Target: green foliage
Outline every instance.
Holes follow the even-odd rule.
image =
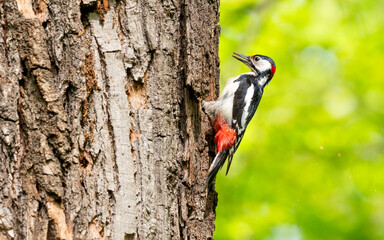
[[[233,51],[249,55],[262,54],[273,58],[277,66],[275,77],[267,87],[258,110],[247,131],[240,147],[235,155],[228,177],[223,170],[218,174],[216,188],[219,194],[215,239],[231,239],[298,240],[302,239],[353,240],[384,239],[384,58],[384,2],[379,0],[283,0],[279,1],[231,0],[221,0],[221,20],[222,32],[220,45],[221,69],[221,82],[223,86],[227,78],[249,71],[244,65],[231,57]]]

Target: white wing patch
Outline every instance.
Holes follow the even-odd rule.
[[[255,90],[253,85],[251,85],[247,90],[247,92],[245,96],[244,100],[246,104],[245,105],[244,110],[242,114],[241,121],[241,128],[240,132],[243,132],[245,130],[246,124],[246,118],[249,114],[249,110],[254,92]]]

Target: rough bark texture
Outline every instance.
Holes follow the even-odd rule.
[[[218,0],[118,0],[0,0],[0,190],[0,239],[210,239],[213,233],[217,195],[213,191],[208,194],[203,187],[213,150],[208,147],[212,145],[212,131],[207,118],[200,109],[202,99],[212,99],[217,95],[219,70],[218,49],[219,27],[217,26],[219,10]]]

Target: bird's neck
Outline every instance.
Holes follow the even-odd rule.
[[[269,74],[268,76],[267,72],[249,72],[251,73],[246,73],[252,75],[253,75],[258,85],[263,88],[267,85],[268,85],[270,80],[269,78]]]
[[[257,80],[258,84],[262,87],[266,87],[264,86],[268,85],[269,81],[269,77],[265,75],[259,75],[257,78]]]

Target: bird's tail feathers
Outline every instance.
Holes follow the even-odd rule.
[[[209,187],[215,178],[217,174],[217,173],[223,166],[228,155],[228,150],[223,150],[223,151],[217,154],[214,159],[209,169],[208,177],[205,184],[205,188]]]
[[[230,151],[227,164],[226,176],[228,174],[231,164],[233,156],[233,152],[232,154]]]

